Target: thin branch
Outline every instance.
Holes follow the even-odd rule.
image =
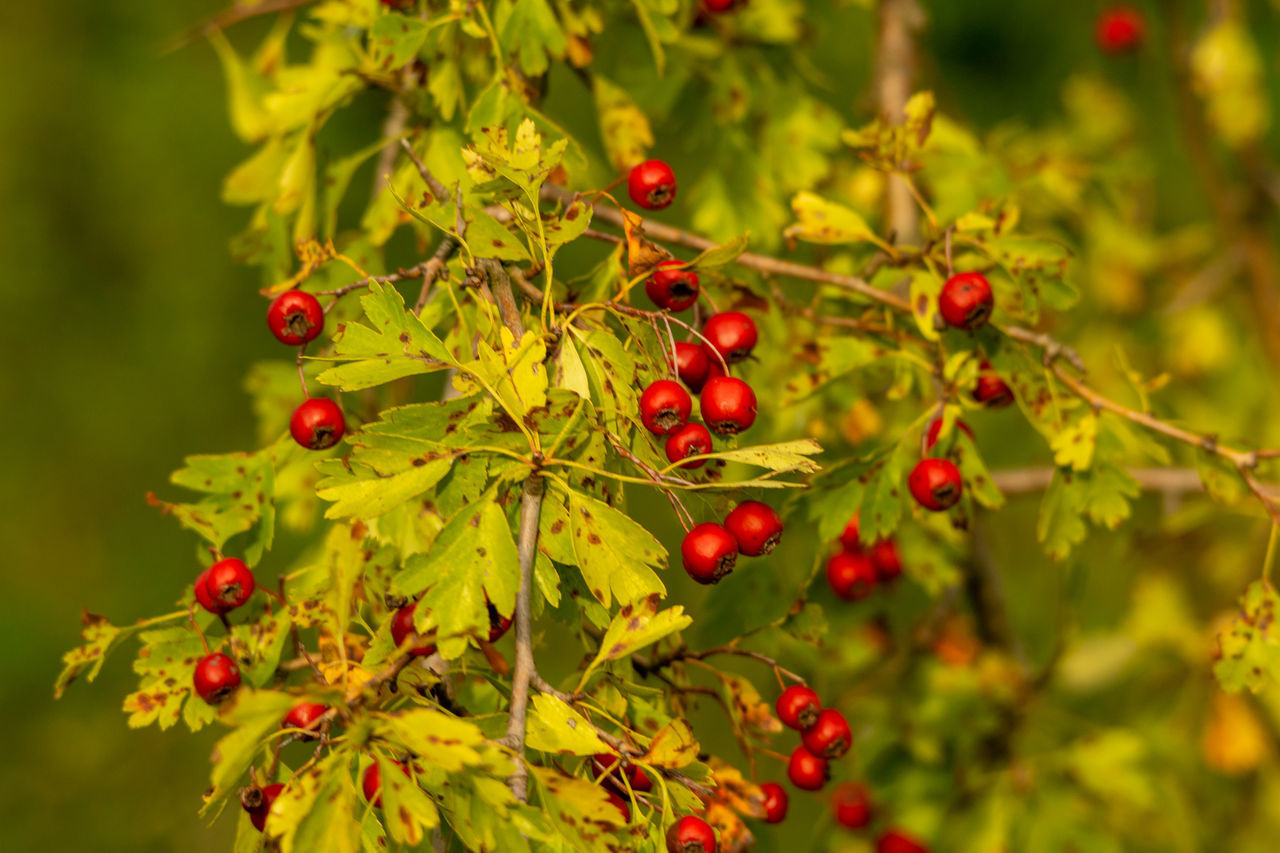
[[[442,203],[451,197],[448,190],[433,174],[413,150],[407,139],[400,139],[400,145],[412,161],[435,199]]]
[[[911,94],[916,64],[914,33],[922,23],[922,13],[915,0],[881,0],[879,11],[879,32],[876,61],[876,75],[880,113],[888,121],[898,125],[905,120],[904,109]],[[902,175],[890,174],[886,186],[886,212],[885,223],[895,245],[915,246],[920,242],[919,214],[911,186]]]

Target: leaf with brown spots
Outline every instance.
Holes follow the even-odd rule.
[[[609,607],[614,597],[621,601],[635,601],[655,593],[665,594],[665,587],[653,570],[665,563],[666,551],[658,541],[643,527],[623,513],[603,502],[576,491],[565,493],[557,485],[555,490],[566,497],[574,562],[579,567],[588,589],[603,606]]]
[[[420,764],[437,767],[447,772],[456,772],[481,763],[482,757],[479,749],[485,741],[485,735],[475,723],[428,708],[421,708],[402,712],[374,714],[373,737],[413,755]]]
[[[67,686],[81,674],[87,670],[86,680],[91,682],[96,679],[107,654],[120,639],[128,633],[128,629],[122,629],[113,625],[103,617],[84,610],[82,614],[83,627],[80,636],[86,643],[65,653],[62,658],[64,666],[55,683],[54,690],[54,698],[61,698]]]
[[[659,611],[660,597],[654,594],[624,606],[619,610],[602,638],[599,651],[582,676],[581,683],[585,684],[593,672],[604,663],[625,657],[671,634],[685,629],[693,621],[679,605],[663,611]]]
[[[361,299],[367,325],[349,320],[334,337],[332,361],[347,362],[327,369],[318,376],[318,381],[348,391],[372,387],[405,377],[446,369],[456,365],[446,347],[418,316],[406,309],[403,299],[393,285],[382,285],[375,282]]]
[[[122,710],[130,714],[128,725],[132,728],[140,728],[157,721],[161,729],[167,729],[178,721],[183,702],[193,694],[192,678],[196,663],[205,653],[198,636],[189,626],[142,632],[140,636],[143,646],[134,662],[133,670],[140,675],[139,689],[125,698]]]
[[[688,723],[682,719],[676,719],[661,729],[653,738],[646,754],[640,761],[645,764],[676,769],[684,767],[697,760],[700,747]]]
[[[608,752],[610,748],[600,738],[585,717],[562,700],[549,694],[537,693],[532,697],[532,706],[527,725],[527,743],[530,748],[540,751],[579,756]]]

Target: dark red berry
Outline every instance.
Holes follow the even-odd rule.
[[[759,786],[764,796],[764,819],[767,823],[775,824],[784,820],[788,810],[789,799],[785,790],[779,783],[767,782]]]
[[[416,603],[400,608],[394,615],[391,624],[391,632],[392,638],[397,648],[402,648],[411,636],[415,634],[414,619]],[[409,653],[413,656],[429,656],[436,651],[435,645],[423,645],[412,648]]]
[[[839,540],[842,546],[848,550],[858,550],[861,546],[859,536],[859,513],[856,512],[847,524],[841,534]]]
[[[711,373],[711,363],[713,359],[708,355],[702,346],[687,342],[677,342],[675,346],[675,367],[681,381],[694,393],[700,392]],[[721,370],[719,375],[724,375]]]
[[[370,764],[363,775],[361,787],[364,798],[376,808],[382,808],[381,785],[379,763],[375,762]],[[409,768],[404,762],[393,762],[402,772],[406,777],[411,778]]]
[[[914,499],[923,507],[931,511],[945,511],[958,502],[962,493],[962,480],[959,470],[950,460],[938,458],[926,458],[917,463],[910,474],[908,485]]]
[[[326,398],[309,398],[299,405],[292,414],[290,421],[290,432],[295,441],[306,449],[323,450],[333,446],[340,440],[346,429],[345,420],[342,410],[333,400]]]
[[[709,379],[703,388],[700,398],[700,409],[703,421],[711,431],[721,435],[732,435],[748,429],[755,422],[757,407],[756,395],[746,382],[734,377],[720,376]]]
[[[985,276],[977,272],[958,273],[948,279],[943,286],[938,301],[939,310],[946,323],[954,328],[969,330],[977,329],[986,323],[990,317],[994,306],[993,294],[990,285]]]
[[[980,366],[980,372],[972,394],[974,400],[988,408],[999,408],[1009,405],[1014,402],[1014,395],[1012,389],[995,372],[990,363],[984,360]]]
[[[226,558],[215,563],[202,574],[204,596],[200,594],[201,582],[197,580],[197,599],[205,609],[212,613],[223,614],[232,611],[248,601],[255,589],[255,579],[253,573],[242,560],[235,558]]]
[[[699,277],[691,270],[682,268],[685,262],[675,259],[669,259],[660,263],[645,282],[645,290],[651,301],[659,308],[674,311],[683,311],[695,303],[699,292]]]
[[[703,584],[714,584],[733,570],[738,552],[737,541],[724,527],[713,522],[704,522],[691,529],[682,540],[681,549],[683,565],[688,574],[697,582]]]
[[[675,381],[664,379],[653,381],[642,393],[639,402],[641,419],[645,427],[654,435],[669,435],[687,423],[692,407],[692,400],[688,392]]]
[[[674,463],[692,456],[713,452],[712,436],[703,425],[691,422],[682,427],[667,438],[665,445],[665,450],[668,460]],[[706,459],[683,463],[680,467],[684,469],[695,469],[704,466]]]
[[[841,552],[829,558],[826,569],[826,573],[829,584],[834,593],[841,598],[848,600],[861,600],[871,594],[877,581],[877,577],[873,562],[868,554],[861,550]]]
[[[869,556],[874,567],[877,580],[892,581],[901,575],[902,565],[898,549],[895,542],[891,539],[882,539],[873,544],[869,551]]]
[[[204,701],[211,705],[217,705],[229,698],[240,685],[241,679],[238,666],[233,659],[223,653],[213,653],[202,658],[197,662],[193,675],[193,685],[196,692]]]
[[[780,540],[783,530],[783,524],[777,512],[767,505],[756,501],[744,501],[736,506],[725,518],[724,525],[737,542],[740,553],[747,556],[757,556],[770,553]]]
[[[253,787],[245,789],[241,794],[241,805],[248,814],[252,824],[261,833],[264,829],[266,820],[272,805],[285,786],[281,783],[273,783],[260,788]]]
[[[1119,54],[1135,50],[1140,45],[1145,33],[1145,22],[1142,13],[1136,8],[1129,6],[1116,6],[1101,13],[1096,21],[1095,38],[1100,48],[1105,52],[1111,54]]]
[[[833,795],[833,811],[838,822],[849,829],[860,829],[865,827],[871,822],[872,812],[869,794],[865,786],[857,783],[847,782],[838,785]]]
[[[490,603],[486,600],[487,609],[489,618],[489,633],[486,640],[490,643],[496,642],[504,636],[509,630],[513,622],[512,618],[502,616],[498,610]]]
[[[323,331],[324,311],[315,296],[299,290],[289,290],[274,299],[268,308],[267,320],[270,331],[282,343],[296,346],[311,341]]]
[[[632,168],[628,178],[628,193],[633,202],[646,209],[653,210],[665,208],[675,199],[677,189],[675,176],[670,166],[662,160],[648,160]]]
[[[705,10],[710,13],[721,13],[731,11],[738,4],[739,0],[702,0],[702,4]]]
[[[751,353],[758,340],[758,334],[754,321],[745,313],[734,311],[728,311],[712,315],[705,323],[702,332],[710,346],[720,353],[726,363],[732,364],[747,358]]]
[[[805,729],[802,734],[802,742],[806,750],[820,757],[830,760],[842,757],[849,749],[852,739],[851,729],[845,717],[839,711],[827,708],[819,713],[813,725]]]
[[[898,829],[891,829],[884,832],[876,842],[876,853],[929,853],[929,848],[920,842]]]
[[[696,816],[686,815],[672,824],[667,833],[666,840],[668,853],[717,853],[717,844],[714,832],[707,822]]]
[[[800,746],[793,751],[788,762],[788,779],[798,788],[811,791],[821,789],[829,778],[829,768],[826,760],[807,751],[804,747]]]
[[[943,418],[937,418],[930,422],[926,432],[925,445],[927,450],[931,451],[936,444],[940,435],[943,424]],[[954,423],[955,427],[966,434],[972,440],[974,440],[974,434],[966,423],[957,419]]]
[[[617,793],[612,791],[605,791],[609,802],[616,807],[622,818],[624,824],[629,824],[631,820],[631,811],[629,802]]]
[[[315,737],[313,733],[320,719],[328,710],[328,706],[320,703],[303,702],[296,705],[291,709],[282,721],[282,728],[297,729],[304,730],[308,733],[298,735],[303,740],[309,740]]]
[[[649,792],[652,788],[652,780],[641,768],[629,762],[619,768],[622,756],[612,753],[601,753],[593,756],[589,766],[593,778],[598,778],[603,775],[607,777],[607,781],[621,786],[621,774],[625,772],[630,787],[636,791],[642,793]]]
[[[775,704],[775,710],[781,722],[792,729],[802,730],[814,724],[822,707],[818,694],[810,687],[803,685],[793,685],[786,688],[780,695]]]

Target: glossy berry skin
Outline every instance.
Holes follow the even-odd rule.
[[[722,526],[713,522],[705,522],[695,526],[685,536],[681,544],[682,563],[687,573],[697,582],[705,585],[714,584],[733,570],[738,552],[737,540]]]
[[[674,172],[668,164],[660,160],[648,160],[632,168],[628,177],[628,193],[633,202],[643,208],[650,210],[663,209],[670,205],[676,195],[677,187]]]
[[[700,287],[698,275],[689,269],[682,269],[684,262],[674,259],[669,259],[660,263],[645,283],[645,290],[651,301],[659,308],[677,312],[685,310],[696,302]]]
[[[844,715],[837,710],[828,708],[821,711],[813,725],[805,729],[802,734],[802,742],[806,750],[815,755],[830,760],[842,757],[849,749],[852,739],[850,727]]]
[[[688,392],[675,381],[664,379],[659,379],[647,386],[641,395],[639,403],[641,419],[645,427],[654,435],[668,435],[675,432],[687,423],[692,409],[692,400]]]
[[[758,556],[770,553],[780,540],[783,530],[782,521],[777,512],[767,505],[756,501],[744,501],[736,506],[725,518],[724,526],[737,541],[739,553],[748,556]]]
[[[855,513],[843,530],[839,538],[840,544],[847,550],[858,550],[861,546],[859,535],[859,514]]]
[[[943,286],[938,301],[939,311],[948,325],[954,328],[966,330],[973,330],[981,327],[988,321],[994,307],[994,301],[991,286],[983,274],[975,272],[958,273],[948,279]]]
[[[812,791],[822,789],[829,777],[829,766],[826,760],[811,753],[801,746],[792,751],[788,764],[788,777],[794,786],[803,790]]]
[[[989,362],[983,361],[980,366],[980,372],[972,393],[973,399],[988,408],[1001,408],[1012,404],[1015,398],[1012,389],[995,372]]]
[[[877,580],[890,581],[896,580],[902,573],[901,559],[895,542],[891,539],[882,539],[873,544],[868,553],[874,568]]]
[[[401,648],[409,638],[415,633],[414,622],[415,603],[398,609],[391,622],[391,635],[397,648]],[[412,648],[410,654],[416,657],[429,656],[436,651],[435,645],[425,645]]]
[[[258,792],[250,798],[242,795],[242,804],[248,814],[252,824],[259,832],[264,831],[266,820],[272,805],[285,786],[281,783],[274,783],[255,790]],[[252,807],[245,805],[246,802],[252,802]]]
[[[215,563],[201,575],[203,587],[203,597],[200,592],[201,581],[197,581],[197,599],[207,611],[217,614],[225,614],[239,607],[248,601],[255,589],[255,579],[252,572],[243,561],[236,558],[226,558]]]
[[[619,755],[611,753],[601,753],[593,756],[589,766],[593,778],[598,778],[602,775],[607,776],[607,781],[621,786],[621,777],[624,772],[632,790],[643,793],[649,792],[652,788],[652,780],[641,768],[628,762],[624,767],[619,767],[621,759]]]
[[[841,552],[829,558],[826,569],[827,578],[832,591],[840,598],[853,601],[864,599],[871,594],[877,581],[877,575],[871,557],[862,550]]]
[[[717,843],[713,829],[707,822],[696,816],[686,815],[671,825],[666,836],[667,848],[668,853],[717,853]]]
[[[913,469],[908,478],[909,489],[914,499],[924,508],[931,511],[944,511],[955,505],[960,499],[962,492],[962,480],[959,470],[950,460],[938,458],[927,458],[920,461]]]
[[[820,698],[812,688],[798,684],[787,687],[776,701],[775,708],[777,715],[782,723],[792,729],[802,730],[814,724],[822,708]]]
[[[1106,53],[1114,55],[1134,51],[1141,45],[1145,31],[1145,21],[1142,14],[1138,9],[1128,6],[1116,6],[1101,13],[1096,21],[1095,38],[1099,47]]]
[[[899,829],[891,829],[884,832],[878,839],[876,843],[876,853],[929,853],[929,848],[919,842]]]
[[[937,418],[930,422],[926,432],[925,441],[925,446],[927,451],[931,451],[937,443],[940,436],[943,423],[943,418]],[[976,437],[965,421],[957,420],[954,423],[954,427],[963,432],[972,440]]]
[[[712,432],[721,435],[732,435],[748,429],[755,421],[757,409],[756,395],[747,383],[735,377],[720,376],[709,379],[703,388],[700,398],[700,409],[703,421]]]
[[[675,367],[681,381],[694,393],[700,392],[711,374],[712,360],[701,345],[685,342],[677,342],[675,346]],[[718,375],[724,375],[717,364]]]
[[[486,639],[490,643],[494,643],[501,639],[509,630],[513,623],[512,617],[504,617],[500,613],[491,603],[486,602],[487,606],[490,628]]]
[[[299,290],[289,290],[274,299],[268,308],[267,320],[270,331],[281,343],[296,346],[306,343],[316,338],[323,331],[324,311],[315,296]]]
[[[851,829],[860,829],[865,827],[871,822],[872,810],[869,794],[865,786],[857,783],[847,782],[837,786],[833,796],[833,811],[837,821],[844,826]]]
[[[617,793],[612,791],[606,791],[607,797],[610,803],[614,805],[620,813],[624,824],[629,824],[631,821],[631,810],[629,802]]]
[[[308,398],[296,408],[290,419],[290,432],[295,441],[304,448],[315,450],[322,450],[333,446],[342,438],[346,428],[345,419],[341,409],[331,398]]]
[[[758,340],[758,333],[754,321],[745,313],[734,311],[728,311],[713,315],[705,322],[702,333],[711,347],[717,350],[727,363],[732,364],[747,358],[751,353]]]
[[[761,790],[764,795],[764,819],[767,823],[774,824],[782,822],[785,818],[788,810],[789,798],[784,788],[779,783],[768,782],[761,785]]]
[[[282,728],[307,730],[307,734],[298,735],[303,740],[309,740],[314,738],[313,730],[318,726],[317,722],[329,708],[326,704],[304,702],[296,705],[287,713],[282,722]]]
[[[713,450],[712,437],[703,425],[691,422],[682,427],[667,438],[665,445],[665,450],[668,460],[674,463],[692,456],[708,453]],[[707,460],[697,460],[679,465],[683,469],[695,469],[703,466]]]
[[[208,612],[218,614],[220,606],[209,594],[207,584],[209,569],[205,569],[197,578],[193,586],[194,597],[199,605]]]
[[[193,685],[196,692],[209,705],[217,705],[229,698],[240,685],[241,678],[238,666],[233,659],[223,653],[214,653],[199,659],[193,672]]]

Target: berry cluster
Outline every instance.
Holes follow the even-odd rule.
[[[323,331],[324,311],[314,295],[298,290],[289,290],[276,297],[269,306],[267,314],[268,327],[276,338],[286,345],[303,347]],[[307,397],[294,411],[289,424],[291,435],[298,444],[307,449],[322,450],[334,446],[342,437],[347,427],[342,410],[332,399]]]
[[[734,569],[738,555],[759,556],[769,554],[779,541],[783,530],[783,525],[778,513],[767,505],[756,501],[744,501],[736,506],[725,518],[723,524],[704,522],[695,526],[687,532],[681,544],[683,566],[692,579],[702,584],[714,584]]]
[[[847,600],[860,600],[869,596],[878,584],[894,582],[902,574],[902,564],[896,543],[891,539],[879,539],[869,548],[864,548],[859,539],[859,519],[856,513],[846,526],[838,540],[841,550],[828,560],[826,572],[829,584],[836,595]]]

